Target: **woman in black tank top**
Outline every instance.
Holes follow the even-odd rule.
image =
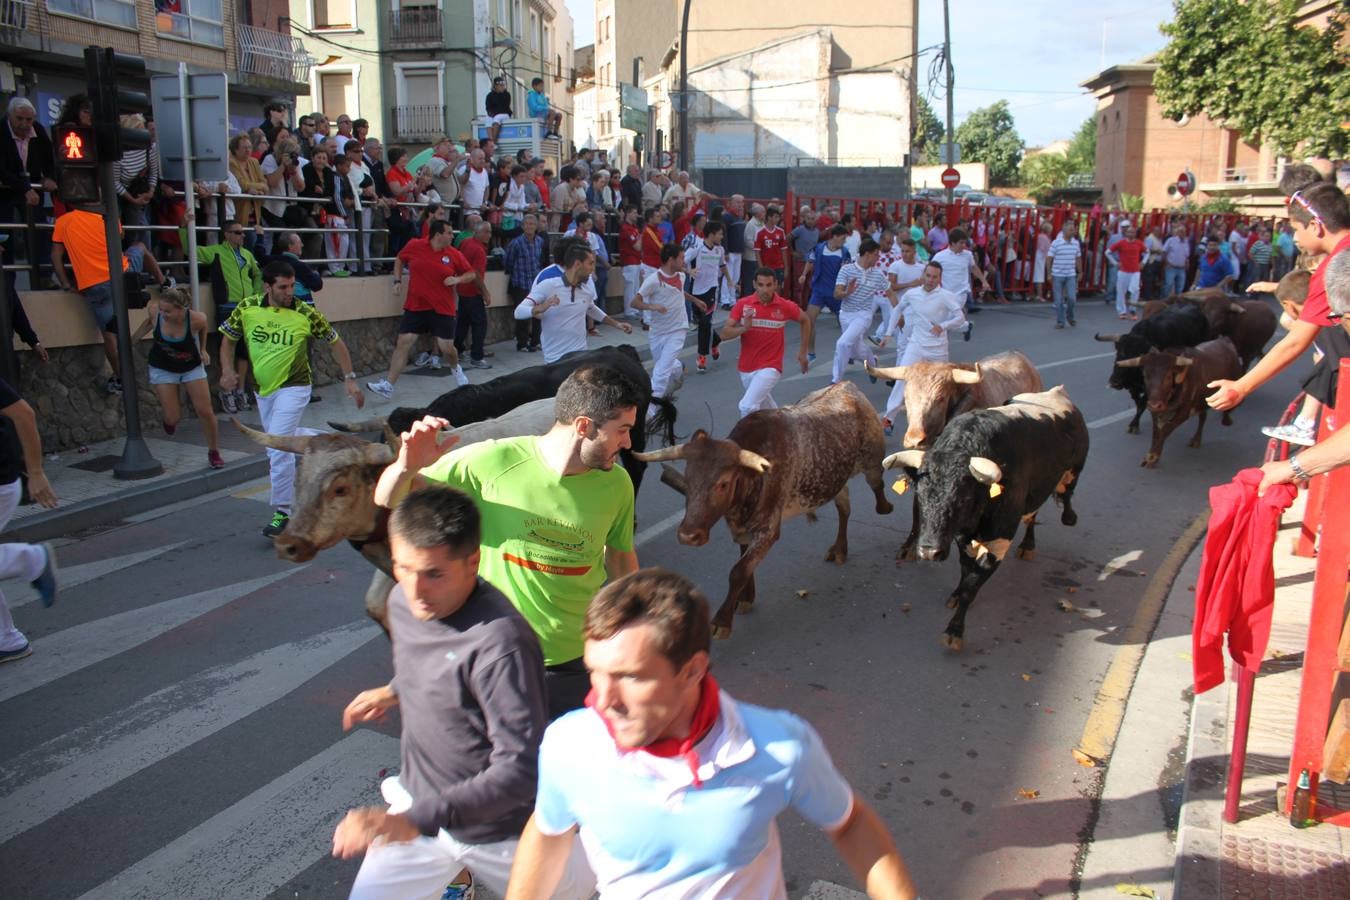
[[[212,407],[205,369],[210,360],[205,345],[207,322],[205,314],[190,309],[192,297],[186,288],[174,287],[166,289],[146,306],[146,318],[132,337],[136,341],[153,330],[153,341],[148,355],[149,379],[161,407],[165,434],[172,435],[181,420],[180,385],[184,387],[202,424],[208,444],[208,466],[219,469],[225,465],[218,448],[218,424]]]

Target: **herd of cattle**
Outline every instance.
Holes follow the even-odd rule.
[[[1014,350],[970,363],[924,363],[903,367],[867,369],[875,377],[904,380],[907,426],[901,451],[887,455],[880,421],[872,405],[855,385],[846,381],[812,392],[795,405],[746,415],[720,440],[699,429],[685,443],[676,442],[676,407],[667,399],[651,398],[661,413],[648,422],[644,400],[622,463],[639,489],[647,463],[663,463],[662,481],[683,494],[687,504],[676,535],[683,545],[703,546],[718,521],[725,520],[741,554],[730,573],[726,598],[713,619],[715,637],[729,637],[735,612],[749,610],[755,601],[754,571],[778,539],[784,522],[801,514],[814,521],[816,510],[833,500],[838,514],[838,532],[824,559],[842,564],[848,554],[849,481],[862,473],[882,515],[892,511],[883,480],[884,469],[901,472],[893,490],[913,493],[913,528],[897,554],[897,563],[907,559],[944,560],[953,544],[959,549],[960,579],[947,604],[955,610],[940,640],[953,651],[963,646],[965,615],[976,594],[1005,558],[1020,525],[1024,530],[1017,557],[1034,557],[1036,513],[1051,496],[1062,507],[1061,524],[1077,523],[1071,499],[1089,452],[1088,425],[1061,385],[1047,390],[1030,360]],[[632,346],[614,346],[567,355],[561,360],[452,390],[422,409],[397,408],[386,417],[331,425],[344,433],[279,437],[239,427],[260,444],[302,456],[290,524],[274,542],[280,557],[300,563],[346,540],[377,568],[365,602],[370,616],[383,624],[392,578],[386,512],[373,503],[374,482],[397,454],[397,435],[426,414],[452,421],[460,443],[546,432],[554,421],[552,399],[560,383],[578,367],[614,366],[650,391],[650,378]],[[1126,334],[1095,336],[1117,348],[1109,385],[1129,393],[1137,409],[1126,430],[1136,434],[1145,408],[1153,415],[1153,442],[1141,465],[1155,467],[1168,434],[1195,413],[1200,423],[1190,446],[1199,446],[1206,413],[1207,382],[1237,377],[1258,357],[1276,328],[1276,315],[1265,301],[1239,300],[1216,292],[1195,292],[1146,305],[1142,319]],[[357,434],[383,431],[385,442],[371,442]],[[664,448],[646,450],[649,439],[664,437]]]

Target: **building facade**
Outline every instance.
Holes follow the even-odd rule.
[[[674,0],[595,0],[596,17],[594,75],[596,121],[594,146],[607,152],[609,159],[626,165],[634,149],[634,138],[638,132],[620,126],[620,84],[641,86],[648,77],[658,71],[662,60],[678,36],[679,20],[679,3]]]

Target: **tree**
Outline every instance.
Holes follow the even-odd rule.
[[[1175,0],[1175,18],[1161,28],[1170,41],[1157,57],[1159,67],[1154,79],[1154,91],[1165,115],[1175,118],[1203,113],[1251,141],[1269,142],[1281,154],[1301,153],[1338,158],[1350,151],[1350,132],[1341,127],[1350,104],[1350,52],[1341,44],[1348,20],[1344,10],[1333,15],[1325,31],[1296,25],[1300,0]]]
[[[987,164],[991,185],[1008,185],[1015,182],[1019,163],[1022,155],[1023,143],[1016,130],[1011,112],[1006,101],[1001,100],[989,106],[974,110],[955,131],[955,139],[961,146],[962,159]]]
[[[1079,127],[1071,141],[1066,153],[1045,153],[1024,157],[1018,169],[1018,183],[1027,189],[1029,194],[1039,201],[1045,201],[1056,189],[1066,186],[1071,175],[1095,171],[1096,121],[1095,116],[1089,116]]]
[[[1095,171],[1096,157],[1096,135],[1097,121],[1095,115],[1090,115],[1082,123],[1072,139],[1067,154],[1067,158],[1071,165],[1071,174]]]
[[[933,165],[938,164],[946,128],[933,110],[927,99],[919,94],[916,98],[915,113],[912,125],[911,146],[911,154],[916,163],[922,165]]]

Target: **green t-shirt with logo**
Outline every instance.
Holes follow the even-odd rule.
[[[284,387],[312,385],[312,376],[308,356],[308,340],[312,337],[332,344],[340,338],[324,316],[309,303],[297,303],[292,309],[267,305],[265,294],[242,299],[219,330],[234,341],[245,341],[254,376],[261,396],[269,396]]]
[[[631,478],[621,466],[560,477],[539,454],[537,435],[480,442],[451,452],[421,473],[428,480],[460,489],[476,500],[482,519],[480,575],[504,593],[530,624],[541,642],[546,665],[556,665],[582,657],[584,616],[592,598],[607,579],[604,561],[606,547],[625,553],[633,549],[634,493]]]

